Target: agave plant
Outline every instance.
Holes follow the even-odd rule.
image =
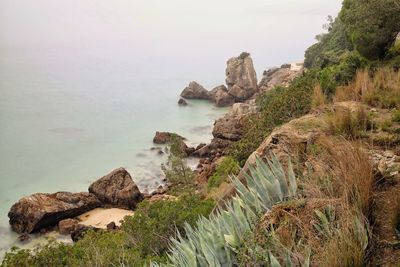
[[[177,238],[172,239],[169,257],[170,263],[164,265],[160,265],[156,263],[151,263],[151,267],[166,266],[176,266],[189,267],[204,266],[217,267],[234,266],[235,262],[235,255],[242,244],[246,232],[254,230],[255,224],[260,215],[266,212],[275,204],[291,197],[295,196],[297,188],[296,180],[290,159],[288,163],[288,168],[286,173],[276,156],[273,153],[270,159],[266,159],[256,158],[256,165],[249,168],[249,174],[244,174],[246,181],[245,185],[236,177],[231,177],[231,180],[238,194],[234,198],[227,202],[224,208],[220,208],[208,218],[202,217],[198,220],[196,229],[186,224],[185,229],[186,237],[182,237],[181,233],[177,233]],[[276,263],[273,256],[270,254],[271,263]]]

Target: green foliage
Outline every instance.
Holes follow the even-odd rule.
[[[185,267],[190,266],[234,266],[235,261],[235,256],[244,241],[245,235],[247,232],[254,230],[255,224],[261,214],[270,209],[275,203],[283,201],[291,197],[295,196],[297,188],[296,179],[289,159],[288,169],[287,174],[274,154],[271,160],[267,159],[267,164],[262,159],[257,158],[255,167],[250,167],[250,175],[245,175],[247,187],[235,177],[232,180],[238,195],[226,203],[225,208],[220,208],[208,218],[203,217],[199,219],[196,229],[187,224],[185,227],[187,237],[185,238],[178,234],[178,238],[172,240],[171,254],[169,254],[170,262],[165,266],[181,266]],[[154,262],[152,266],[160,266]]]
[[[375,59],[382,58],[393,43],[396,35],[399,31],[400,27],[400,2],[397,0],[345,0],[343,3],[343,7],[340,13],[340,18],[343,23],[346,34],[360,54],[369,59]]]
[[[218,187],[220,186],[222,182],[226,181],[229,176],[230,175],[234,175],[238,173],[240,169],[238,162],[233,158],[228,156],[229,157],[224,157],[221,162],[217,165],[216,170],[213,175],[209,178],[208,183],[208,188],[210,189],[214,187]]]
[[[177,230],[184,234],[184,224],[194,225],[200,216],[207,216],[215,206],[213,200],[201,200],[200,197],[196,196],[183,196],[176,200],[166,201],[159,201],[152,203],[146,201],[141,203],[133,216],[127,218],[122,225],[122,229],[126,234],[127,241],[129,245],[136,248],[142,256],[153,255],[151,254],[161,255],[166,252],[168,247],[170,238],[175,236]]]
[[[245,127],[246,131],[241,140],[233,144],[233,145],[230,149],[229,154],[238,161],[241,166],[243,166],[250,154],[256,150],[266,136],[277,126],[308,113],[311,108],[313,90],[316,80],[315,72],[309,72],[294,80],[292,84],[287,88],[281,87],[277,87],[267,92],[257,99],[257,103],[260,108],[261,114],[249,117],[245,123]]]
[[[194,177],[193,171],[190,168],[186,163],[185,157],[185,153],[182,148],[182,140],[176,136],[172,136],[170,144],[170,153],[166,164],[162,164],[161,167],[166,177],[168,182],[169,182],[174,186],[182,187],[186,187],[191,184],[192,184]]]
[[[20,249],[14,249],[6,254],[1,266],[8,267],[74,266],[145,266],[151,261],[165,262],[167,258],[165,254],[171,237],[176,237],[176,228],[184,234],[184,224],[194,225],[200,216],[207,216],[215,206],[212,200],[202,200],[198,195],[184,196],[176,200],[162,201],[151,203],[147,201],[141,203],[135,212],[135,216],[127,217],[122,226],[122,230],[114,232],[100,231],[88,231],[83,238],[73,245],[54,242],[34,250]]]
[[[400,109],[397,109],[393,111],[392,114],[392,121],[395,122],[400,123]]]
[[[242,52],[239,56],[239,58],[243,60],[249,56],[250,56],[250,53],[246,52]]]

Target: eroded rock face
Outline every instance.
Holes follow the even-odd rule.
[[[217,120],[216,121],[212,132],[213,136],[217,138],[224,139],[232,141],[236,141],[240,139],[243,133],[243,124],[241,119],[228,113],[223,117]]]
[[[263,76],[258,86],[260,93],[267,91],[271,89],[275,86],[281,86],[288,87],[292,81],[301,74],[303,68],[301,63],[294,63],[292,64],[285,64],[278,68],[274,68],[264,71]]]
[[[74,217],[100,206],[101,204],[97,197],[93,194],[85,193],[58,192],[53,194],[37,193],[21,199],[12,206],[8,214],[10,225],[13,230],[18,233],[31,233],[47,227],[55,225],[61,220]]]
[[[101,202],[104,206],[109,207],[126,208],[131,209],[135,208],[137,203],[141,201],[143,197],[137,186],[132,179],[129,173],[123,168],[119,168],[114,170],[110,173],[91,184],[89,188],[89,192],[95,195]]]
[[[228,92],[228,90],[225,85],[221,85],[216,87],[210,92],[210,98],[213,103],[218,107],[223,107],[230,106],[235,103],[235,98],[231,95]]]
[[[228,90],[229,94],[235,98],[235,102],[242,102],[250,98],[257,90],[257,78],[255,70],[253,64],[253,62],[250,56],[246,56],[245,58],[241,57],[233,57],[227,61],[226,76],[226,83],[228,86]]]
[[[186,87],[185,87],[180,96],[185,98],[188,99],[201,99],[208,100],[209,98],[209,92],[202,86],[196,82],[194,81],[193,81]]]

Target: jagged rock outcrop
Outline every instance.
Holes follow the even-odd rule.
[[[187,99],[200,99],[207,100],[210,98],[209,95],[209,91],[207,90],[202,86],[196,82],[195,81],[191,81],[188,86],[183,89],[185,90],[182,91],[180,96]]]
[[[257,92],[257,78],[252,59],[249,55],[241,53],[243,54],[238,57],[233,57],[227,61],[226,76],[226,82],[228,89],[229,94],[235,98],[235,102],[242,102],[250,98],[253,94]]]
[[[171,138],[174,136],[178,138],[178,140],[180,143],[181,151],[185,153],[188,157],[189,156],[195,151],[195,148],[191,147],[188,147],[185,142],[184,143],[185,138],[177,134],[168,132],[159,132],[157,131],[154,138],[153,137],[153,142],[157,144],[167,144],[171,142]]]
[[[224,139],[231,141],[236,141],[240,139],[243,133],[243,127],[244,125],[242,120],[236,116],[235,116],[230,113],[227,114],[221,118],[215,121],[214,126],[212,133],[215,138]]]
[[[298,77],[301,73],[303,68],[301,63],[294,63],[292,64],[285,64],[278,68],[272,68],[264,71],[263,76],[258,86],[260,93],[267,91],[271,89],[275,86],[282,86],[286,87],[290,85],[294,78]]]
[[[102,204],[95,195],[87,193],[58,192],[53,194],[41,193],[36,193],[30,196],[24,197],[12,206],[8,214],[10,226],[16,233],[31,233],[47,227],[53,226],[63,219],[75,217],[81,214],[100,206]]]
[[[110,173],[97,180],[89,186],[89,192],[95,195],[101,202],[103,206],[110,207],[126,208],[131,209],[135,208],[138,202],[139,202],[144,198],[133,180],[130,174],[123,168],[119,168],[114,170]]]
[[[153,143],[158,144],[166,144],[170,142],[172,137],[175,136],[178,138],[182,140],[185,140],[185,138],[177,134],[168,132],[159,132],[157,131],[153,139]]]
[[[218,107],[223,107],[230,106],[235,103],[235,98],[227,92],[229,91],[225,85],[221,85],[216,87],[210,92],[210,98],[213,103]]]

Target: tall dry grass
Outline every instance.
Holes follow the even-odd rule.
[[[352,101],[361,101],[372,106],[382,108],[391,108],[400,107],[400,70],[396,71],[390,68],[378,68],[371,76],[367,70],[361,70],[357,72],[354,82],[353,82],[346,86],[338,87],[335,93],[334,102],[354,100]]]
[[[322,90],[321,86],[319,84],[315,86],[313,90],[312,103],[312,107],[315,108],[319,108],[325,105],[327,101],[324,93]]]

